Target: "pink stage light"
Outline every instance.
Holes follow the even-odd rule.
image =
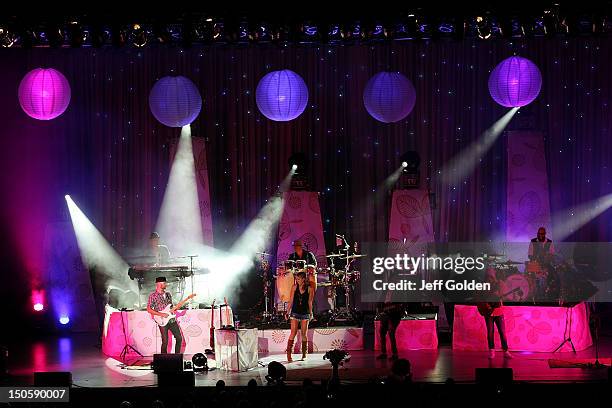
[[[45,298],[45,291],[41,289],[37,290],[32,290],[31,298],[34,311],[35,311],[39,312],[44,310]]]
[[[71,91],[69,83],[63,74],[54,69],[37,68],[27,73],[19,85],[18,94],[20,104],[25,113],[32,118],[40,120],[51,120],[61,115],[67,108],[69,104],[71,96]]]

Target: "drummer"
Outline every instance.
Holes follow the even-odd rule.
[[[295,240],[293,244],[294,249],[294,253],[290,254],[288,258],[289,261],[305,261],[307,271],[308,280],[311,287],[316,291],[317,283],[317,278],[316,273],[317,261],[315,255],[311,252],[303,248],[303,244],[301,240]]]

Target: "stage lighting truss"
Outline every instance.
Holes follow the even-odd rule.
[[[91,20],[91,16],[74,15],[58,21],[31,20],[28,24],[19,23],[15,16],[8,20],[0,21],[0,47],[74,47],[91,46],[98,47],[112,45],[118,47],[128,44],[140,48],[153,44],[179,44],[187,47],[193,44],[263,44],[274,42],[286,45],[290,42],[302,44],[315,44],[326,43],[335,45],[356,44],[366,39],[371,42],[390,40],[399,41],[406,40],[460,38],[489,40],[504,37],[508,39],[531,37],[535,38],[568,35],[586,36],[593,35],[609,35],[612,31],[612,24],[608,14],[577,11],[562,15],[559,5],[554,4],[546,8],[517,15],[486,11],[462,17],[446,14],[441,16],[418,9],[406,14],[399,15],[391,21],[374,18],[365,22],[359,20],[322,22],[315,20],[308,20],[289,26],[279,20],[248,20],[245,16],[230,25],[225,23],[222,16],[212,16],[196,13],[183,15],[175,21],[135,20],[132,24],[114,23],[100,19]]]

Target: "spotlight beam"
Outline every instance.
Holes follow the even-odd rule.
[[[183,254],[191,253],[197,248],[201,247],[204,243],[199,202],[190,125],[182,127],[175,156],[173,161],[156,228],[164,240],[172,244],[172,251]]]
[[[560,211],[552,215],[553,235],[557,241],[561,241],[568,237],[582,227],[604,212],[612,206],[612,194],[608,194],[586,203],[581,204],[573,208]]]
[[[442,182],[446,185],[455,185],[461,182],[475,169],[482,158],[491,148],[508,124],[519,108],[515,107],[506,113],[489,128],[475,141],[469,146],[453,157],[442,169]]]
[[[128,288],[136,290],[135,283],[129,280],[127,273],[129,266],[121,257],[100,232],[75,203],[69,195],[65,196],[72,223],[83,262],[89,268],[96,268],[98,273],[103,274],[107,279],[109,284],[113,284],[118,287]]]

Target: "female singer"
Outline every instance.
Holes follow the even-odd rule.
[[[296,274],[296,280],[293,286],[289,301],[287,307],[287,313],[286,318],[291,318],[291,333],[288,340],[286,352],[287,352],[287,361],[292,363],[292,352],[294,341],[298,331],[298,326],[300,326],[302,343],[302,360],[306,360],[308,344],[307,340],[308,324],[313,315],[313,304],[315,288],[309,283],[304,272],[300,272]]]

